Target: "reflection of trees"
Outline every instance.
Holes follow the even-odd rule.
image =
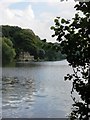
[[[3,96],[2,94],[3,101],[3,105],[6,103],[14,103],[14,104],[18,102],[19,100],[19,104],[21,102],[32,102],[35,100],[32,100],[33,94],[35,91],[35,85],[34,80],[30,79],[20,78],[15,78],[11,77],[11,78],[4,77],[2,80],[2,86]]]

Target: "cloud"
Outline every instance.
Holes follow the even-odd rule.
[[[31,5],[29,5],[26,9],[22,10],[18,10],[16,9],[17,10],[7,8],[2,10],[2,13],[0,14],[2,17],[2,23],[0,24],[5,24],[14,25],[18,25],[22,26],[25,22],[30,21],[33,19],[34,19],[34,15],[33,11],[31,7]]]
[[[7,8],[10,4],[18,2],[23,2],[23,0],[0,0],[0,9],[4,9]]]
[[[0,19],[0,24],[6,25],[6,24],[10,25],[19,26],[23,28],[28,28],[32,29],[35,33],[41,37],[41,39],[47,38],[46,39],[49,41],[53,41],[54,43],[55,39],[53,38],[51,38],[52,33],[53,33],[50,29],[50,27],[54,24],[53,21],[56,16],[61,16],[67,18],[71,18],[71,17],[74,13],[75,11],[73,9],[74,3],[72,2],[67,2],[67,4],[63,2],[61,3],[56,3],[56,0],[45,0],[45,2],[47,1],[48,10],[42,11],[40,13],[36,14],[37,12],[36,10],[35,12],[31,3],[31,0],[1,0],[0,2],[0,6],[4,5],[0,9],[0,17],[3,19]],[[21,1],[25,1],[25,2],[29,1],[29,3],[27,7],[21,10],[19,9],[15,9],[8,7],[13,4],[11,3],[16,3]],[[38,0],[35,0],[33,1],[38,3]],[[41,1],[44,2],[44,0]],[[37,5],[36,6],[37,8]]]

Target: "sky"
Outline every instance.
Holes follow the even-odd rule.
[[[60,0],[0,0],[0,25],[6,25],[17,26],[21,27],[25,29],[32,29],[36,35],[37,35],[42,39],[47,39],[48,42],[56,42],[56,38],[52,38],[51,36],[53,33],[53,31],[49,28],[54,25],[54,19],[58,16],[62,17],[63,18],[70,19],[75,16],[74,15],[76,11],[75,11],[74,7],[76,3],[74,0],[70,0],[61,2]]]

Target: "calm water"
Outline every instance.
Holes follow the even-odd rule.
[[[51,118],[60,118],[64,117],[65,118],[67,114],[71,111],[72,100],[70,96],[71,84],[69,81],[64,81],[63,76],[67,74],[72,72],[71,68],[68,65],[67,61],[63,60],[65,61],[53,62],[40,62],[22,63],[18,63],[17,62],[16,67],[4,67],[2,71],[3,78],[2,85],[2,93],[3,91],[2,98],[2,104],[3,102],[2,109],[2,114],[3,118],[7,117],[8,118]]]

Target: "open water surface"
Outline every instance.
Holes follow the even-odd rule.
[[[64,61],[50,62],[38,62],[22,63],[18,63],[13,67],[3,67],[2,72],[2,117],[5,118],[64,118],[70,113],[72,104],[72,100],[70,96],[71,87],[71,83],[68,81],[64,81],[64,77],[67,73],[71,73],[73,71],[72,70],[68,65],[67,61],[65,59]]]

